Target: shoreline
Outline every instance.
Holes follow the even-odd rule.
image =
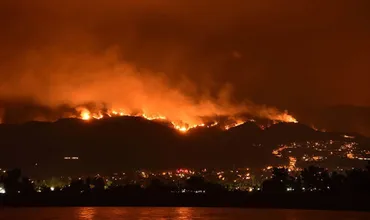
[[[209,194],[198,195],[190,194],[186,195],[182,194],[178,195],[150,193],[138,195],[108,195],[104,193],[99,194],[94,193],[76,196],[66,195],[62,195],[59,193],[50,193],[46,194],[42,193],[44,195],[30,196],[20,195],[15,197],[1,196],[1,207],[61,207],[177,207],[230,208],[276,209],[322,210],[333,211],[343,211],[370,212],[367,195],[340,195],[310,194],[294,194],[288,193],[284,194],[259,194],[245,195],[232,193],[220,195],[215,194],[207,195]]]

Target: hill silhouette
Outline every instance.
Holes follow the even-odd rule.
[[[182,133],[174,129],[167,123],[163,121],[152,121],[139,117],[122,117],[106,118],[99,120],[84,121],[77,119],[61,119],[55,122],[30,122],[22,124],[0,124],[0,141],[2,152],[0,158],[2,167],[20,167],[26,172],[33,173],[42,171],[46,175],[48,171],[53,174],[70,172],[79,173],[114,172],[118,170],[143,168],[158,169],[165,169],[183,167],[192,167],[197,168],[210,167],[219,168],[235,166],[244,167],[260,167],[271,163],[274,159],[271,153],[271,148],[279,144],[295,141],[322,140],[324,139],[343,138],[341,133],[319,132],[305,125],[292,123],[280,123],[263,130],[254,122],[248,122],[239,126],[224,130],[216,126],[209,128],[201,127]],[[76,156],[80,159],[75,161],[64,160],[66,156]]]

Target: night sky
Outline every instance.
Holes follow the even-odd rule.
[[[370,135],[370,12],[370,2],[366,0],[311,0],[291,1],[262,0],[258,1],[240,0],[201,1],[145,0],[138,1],[108,0],[98,3],[94,1],[4,0],[0,4],[0,99],[9,102],[25,102],[31,100],[38,104],[52,107],[62,104],[76,105],[85,102],[107,102],[113,105],[126,105],[160,111],[156,105],[179,112],[174,106],[180,106],[186,112],[200,112],[205,115],[211,112],[230,111],[218,108],[213,105],[227,106],[247,102],[254,106],[265,105],[289,110],[298,120],[310,125],[333,130],[350,130]]]

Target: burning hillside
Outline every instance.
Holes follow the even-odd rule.
[[[256,121],[262,126],[273,123],[280,122],[296,123],[298,121],[286,112],[281,112],[273,108],[269,108],[261,109],[261,113],[253,115],[247,112],[243,112],[233,115],[220,115],[216,114],[212,115],[188,115],[184,110],[182,113],[188,116],[184,118],[173,114],[153,113],[148,111],[140,110],[133,111],[118,109],[112,109],[105,107],[98,107],[95,105],[82,105],[77,107],[61,106],[57,108],[50,108],[43,106],[21,105],[23,104],[12,105],[6,104],[2,109],[2,119],[3,123],[23,123],[29,121],[55,121],[64,118],[77,118],[85,121],[98,120],[105,118],[126,116],[139,117],[152,121],[161,121],[167,123],[169,126],[182,132],[186,132],[191,129],[199,127],[207,128],[216,126],[224,130],[241,125],[248,121]]]
[[[44,106],[44,110],[40,112],[35,111],[31,114],[29,110],[20,105],[10,110],[5,103],[2,119],[3,123],[12,122],[16,118],[17,122],[33,120],[54,121],[60,118],[80,118],[85,120],[116,116],[138,116],[151,120],[157,119],[169,121],[177,130],[186,131],[192,128],[202,126],[211,126],[220,122],[219,117],[225,117],[229,120],[224,126],[225,130],[251,119],[258,118],[286,122],[298,122],[295,118],[287,113],[274,108],[255,104],[247,100],[233,100],[233,87],[227,83],[214,88],[206,83],[201,84],[185,79],[174,78],[164,74],[144,69],[139,69],[134,65],[123,60],[116,50],[110,50],[103,54],[79,54],[46,50],[35,53],[31,52],[21,55],[19,59],[22,64],[17,73],[18,78],[8,79],[8,83],[0,84],[0,99],[15,102],[14,100],[31,100],[35,105]],[[25,117],[22,121],[19,117]],[[18,80],[20,76],[23,80]]]
[[[100,110],[95,112],[90,110],[85,107],[79,107],[75,109],[79,112],[79,116],[74,116],[81,119],[87,121],[95,119],[98,120],[107,117],[131,116],[142,117],[148,120],[158,120],[167,121],[171,123],[174,128],[182,132],[186,132],[191,129],[199,127],[208,127],[219,126],[224,129],[227,130],[233,127],[239,126],[249,120],[255,120],[253,119],[247,119],[247,117],[242,115],[236,116],[228,116],[220,117],[206,118],[199,116],[193,118],[196,120],[185,121],[187,120],[174,120],[163,115],[159,114],[151,114],[144,111],[136,113],[123,111],[124,110]],[[281,122],[296,123],[297,121],[294,117],[290,115],[286,112],[277,112],[274,114],[269,114],[270,117],[265,119],[271,120],[275,122]]]

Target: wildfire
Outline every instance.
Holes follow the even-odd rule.
[[[272,154],[278,157],[282,157],[282,151],[288,148],[287,146],[283,146],[279,147],[279,148],[272,151]]]
[[[79,108],[76,110],[80,109],[80,118],[83,120],[87,121],[93,119],[102,119],[104,117],[102,113],[101,112],[92,114],[88,109],[84,108]]]
[[[246,121],[239,120],[237,121],[236,122],[229,125],[227,125],[225,126],[225,130],[229,130],[231,128],[236,127],[245,123]]]
[[[296,166],[297,159],[294,157],[289,157],[289,164],[288,169],[293,170],[295,170]]]
[[[142,117],[149,120],[165,120],[176,129],[181,132],[186,132],[194,128],[215,126],[226,129],[241,125],[251,118],[266,119],[279,122],[298,122],[295,118],[286,112],[282,112],[275,107],[256,104],[246,99],[242,100],[232,98],[234,88],[230,83],[210,88],[197,82],[193,82],[185,77],[173,77],[164,73],[158,73],[126,61],[122,58],[120,50],[114,47],[100,53],[77,53],[66,51],[59,53],[53,50],[38,50],[39,54],[28,53],[21,57],[25,62],[19,70],[23,80],[11,80],[13,84],[5,83],[1,91],[9,89],[1,96],[6,97],[7,93],[15,100],[35,100],[37,105],[50,109],[50,113],[44,115],[43,111],[32,113],[14,121],[22,121],[35,120],[35,117],[41,117],[45,121],[54,121],[61,117],[68,117],[79,118],[86,121],[108,117],[125,116],[133,116]],[[186,71],[175,75],[186,76]],[[34,77],[33,72],[38,73],[38,77]],[[31,65],[33,71],[28,71]],[[223,121],[225,117],[230,120]],[[46,77],[47,81],[41,80]]]
[[[272,117],[275,121],[284,122],[294,123],[298,123],[298,121],[291,115],[290,115],[286,112],[285,112],[281,114],[278,114]]]
[[[97,119],[98,120],[107,117],[132,116],[144,118],[148,120],[155,120],[168,121],[172,124],[173,128],[177,130],[182,133],[185,133],[190,130],[199,127],[208,127],[206,128],[217,126],[221,123],[217,121],[208,122],[207,126],[204,122],[195,123],[197,122],[177,121],[172,121],[164,115],[158,114],[150,114],[146,112],[138,113],[129,113],[125,111],[112,109],[113,110],[108,110],[104,113],[100,110],[95,112],[88,109],[84,107],[79,107],[75,110],[80,114],[76,117],[86,121],[89,121],[93,119]],[[248,120],[235,119],[230,122],[220,127],[228,131],[231,128],[244,124]],[[275,120],[276,119],[280,121],[292,123],[297,123],[297,120],[293,116],[289,115],[285,112],[280,116],[276,116]],[[253,119],[249,121],[254,121]]]
[[[84,109],[81,113],[80,115],[82,120],[90,120],[91,118],[90,112],[86,109]]]

